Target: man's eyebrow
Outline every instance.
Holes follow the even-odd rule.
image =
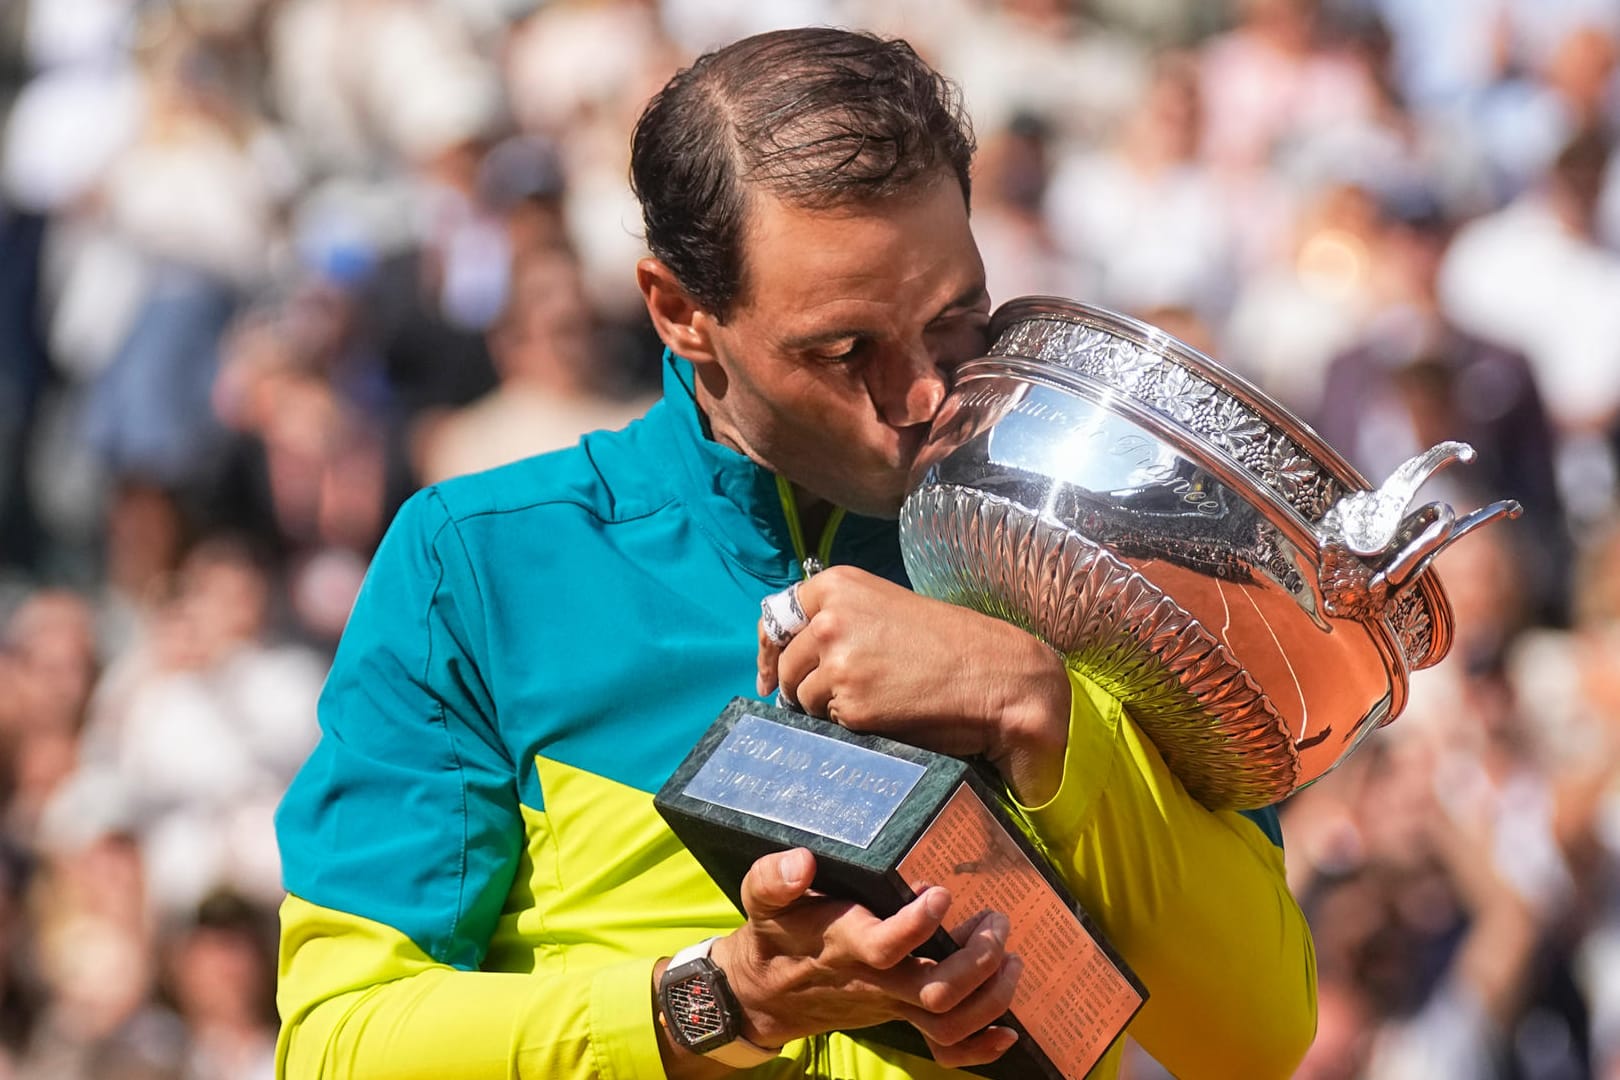
[[[789,350],[810,350],[832,344],[857,339],[875,336],[872,331],[863,328],[849,327],[838,327],[784,339],[782,345]]]
[[[786,349],[804,351],[852,340],[879,336],[877,331],[859,325],[846,325],[812,332],[782,339],[781,345]],[[930,324],[958,310],[975,306],[988,298],[987,287],[984,283],[978,283],[965,290],[942,308],[930,320]]]
[[[983,281],[970,287],[940,310],[931,321],[935,321],[959,309],[975,307],[988,299],[987,285]]]

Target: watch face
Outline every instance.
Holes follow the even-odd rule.
[[[661,988],[662,1010],[679,1043],[699,1053],[736,1039],[736,1029],[732,1014],[735,1007],[726,997],[722,982],[723,974],[708,959],[697,959],[665,973]]]
[[[666,1012],[680,1033],[682,1043],[694,1048],[723,1033],[725,1028],[721,1005],[709,980],[698,974],[670,986],[666,994]]]

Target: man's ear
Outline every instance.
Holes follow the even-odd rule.
[[[636,263],[637,281],[653,325],[665,345],[674,353],[695,363],[706,363],[715,360],[715,350],[711,335],[714,319],[684,289],[667,266],[658,259],[646,256]]]

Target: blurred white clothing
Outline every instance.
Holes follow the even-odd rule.
[[[1113,154],[1093,153],[1070,157],[1059,165],[1046,193],[1045,208],[1058,247],[1094,275],[1103,304],[1135,311],[1167,306],[1188,307],[1208,317],[1228,302],[1235,257],[1226,206],[1220,191],[1203,169],[1189,163],[1146,177]]]
[[[102,187],[109,224],[147,254],[211,272],[240,285],[256,284],[269,271],[268,261],[280,191],[249,146],[236,143],[221,130],[195,125],[170,140],[139,143],[112,165]]]
[[[1339,126],[1366,123],[1376,111],[1372,87],[1363,72],[1346,58],[1322,52],[1298,56],[1282,54],[1241,29],[1212,39],[1201,50],[1201,86],[1204,108],[1203,156],[1212,163],[1244,169],[1266,166],[1285,143]]]
[[[1220,358],[1296,411],[1308,416],[1317,410],[1331,360],[1353,344],[1362,327],[1363,313],[1359,296],[1343,291],[1336,283],[1323,283],[1301,275],[1290,266],[1247,278],[1229,317]]]
[[[29,6],[26,32],[28,58],[40,69],[73,64],[93,64],[121,57],[132,43],[137,3],[133,0],[36,0]]]
[[[630,403],[596,399],[561,400],[553,395],[513,382],[452,413],[434,426],[423,456],[423,483],[432,484],[451,477],[481,471],[538,454],[571,446],[587,431],[620,428],[646,410],[647,402]]]
[[[143,652],[132,653],[102,679],[86,730],[80,770],[48,813],[55,822],[78,814],[78,801],[90,795],[110,804],[100,815],[109,821],[121,816],[139,838],[152,905],[161,912],[185,916],[213,890],[224,887],[273,903],[279,898],[279,866],[272,816],[282,791],[317,740],[316,704],[325,673],[324,660],[306,648],[246,644],[205,670],[152,670]]]
[[[1050,123],[1061,137],[1093,136],[1112,124],[1137,102],[1148,81],[1148,66],[1141,46],[1122,33],[1076,28],[1064,33],[1038,28],[1002,14],[982,12],[964,21],[962,32],[950,39],[936,59],[941,69],[960,84],[975,130],[986,136],[1006,126],[1021,112],[1034,113]]]
[[[769,3],[738,3],[733,0],[661,0],[658,6],[666,29],[672,39],[693,55],[712,49],[754,34],[793,27],[838,25],[842,23],[842,6],[835,0],[773,0]]]
[[[1461,327],[1487,339],[1526,354],[1553,421],[1567,432],[1610,422],[1620,411],[1620,256],[1571,233],[1541,199],[1525,198],[1462,229],[1442,264],[1439,283],[1441,300],[1449,316]]]
[[[1421,1010],[1410,1019],[1386,1024],[1379,1029],[1365,1077],[1369,1080],[1489,1080],[1496,1076],[1494,1050],[1501,1038],[1478,996],[1457,978],[1448,978],[1431,996]]]
[[[644,4],[620,3],[585,4],[550,3],[513,30],[505,60],[507,89],[518,124],[527,132],[561,133],[590,111],[618,111],[626,91],[646,81],[648,65],[655,63],[663,41],[655,12]]]
[[[93,189],[112,162],[135,139],[146,112],[144,85],[131,65],[115,64],[67,67],[42,73],[26,84],[13,105],[6,128],[0,167],[6,196],[19,207],[37,212],[60,212],[70,209]]]

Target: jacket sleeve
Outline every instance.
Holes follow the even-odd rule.
[[[295,1080],[503,1080],[510,1078],[648,1078],[662,1075],[649,989],[654,959],[632,960],[587,972],[540,971],[524,974],[459,970],[432,960],[394,928],[289,896],[283,906],[278,1001],[284,1020],[277,1056],[277,1077]]]
[[[485,603],[455,525],[436,491],[428,489],[405,504],[381,545],[355,606],[320,701],[321,740],[286,795],[276,817],[286,887],[277,1003],[283,1022],[278,1051],[278,1076],[299,1080],[545,1076],[640,1077],[661,1075],[650,997],[652,957],[591,972],[508,974],[478,971],[519,864],[524,836],[515,772],[495,723],[493,696],[485,682]]]
[[[1282,849],[1261,825],[1275,826],[1275,813],[1210,812],[1188,795],[1118,700],[1072,671],[1074,703],[1062,785],[1045,805],[1021,808],[1077,898],[1145,984],[1150,998],[1128,1030],[1171,1073],[1186,1080],[1229,1077],[1262,1080],[1291,1076],[1314,1038],[1316,1019],[1315,955],[1309,928],[1285,881]]]

